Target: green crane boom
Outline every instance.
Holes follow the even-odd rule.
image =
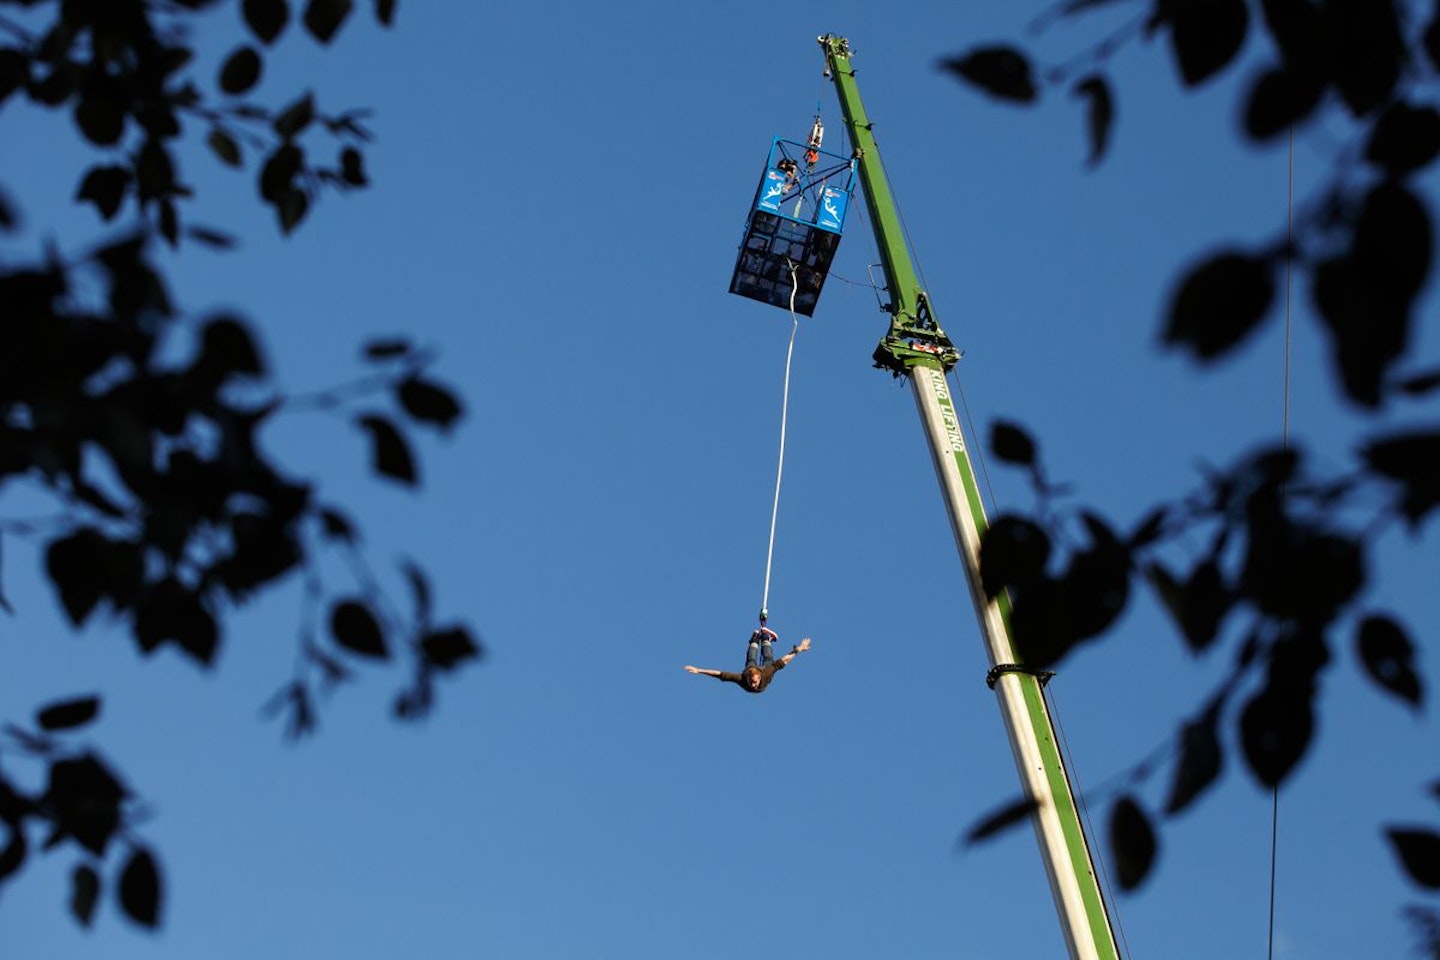
[[[957,351],[937,322],[926,294],[920,286],[856,83],[848,40],[825,34],[819,38],[859,166],[860,177],[885,272],[889,298],[890,328],[873,355],[877,366],[910,379],[929,443],[991,666],[988,680],[997,695],[1024,789],[1034,804],[1033,822],[1071,956],[1080,960],[1119,960],[1114,933],[1042,689],[1043,679],[1020,663],[1012,643],[1006,597],[987,598],[979,577],[979,543],[987,522],[959,419],[947,385],[946,372],[959,360]]]

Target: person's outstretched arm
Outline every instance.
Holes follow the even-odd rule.
[[[792,650],[778,659],[777,663],[782,667],[786,665],[800,653],[807,651],[810,647],[811,639],[807,637],[802,639]]]
[[[687,665],[683,668],[691,674],[702,675],[720,678],[721,671],[713,669],[698,668],[698,667]]]

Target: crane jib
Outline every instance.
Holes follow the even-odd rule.
[[[1016,662],[1006,596],[988,597],[979,578],[979,544],[986,520],[962,428],[945,376],[960,356],[937,321],[926,292],[921,289],[855,78],[848,40],[830,35],[818,37],[826,58],[826,74],[833,80],[859,168],[858,172],[885,271],[891,323],[874,354],[875,365],[910,380],[964,568],[967,586],[991,663],[991,677],[1025,794],[1033,803],[1032,819],[1069,954],[1077,960],[1118,960],[1119,953],[1109,915],[1039,677]]]

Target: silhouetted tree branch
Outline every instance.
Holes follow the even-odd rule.
[[[1229,656],[1234,667],[1175,733],[1164,766],[1145,760],[1113,791],[1109,841],[1125,887],[1140,885],[1153,865],[1158,836],[1137,787],[1163,767],[1171,772],[1161,817],[1179,815],[1217,783],[1224,760],[1222,728],[1233,725],[1245,768],[1266,788],[1284,784],[1313,744],[1319,679],[1338,664],[1336,645],[1349,644],[1366,679],[1403,708],[1419,711],[1426,700],[1415,639],[1397,614],[1370,606],[1371,556],[1385,537],[1424,536],[1440,502],[1440,426],[1434,406],[1440,368],[1413,355],[1413,327],[1434,259],[1434,229],[1421,182],[1440,154],[1436,75],[1440,68],[1440,7],[1379,0],[1066,0],[1034,21],[1037,33],[1062,20],[1110,16],[1120,25],[1093,47],[1048,68],[1022,46],[995,43],[943,59],[940,68],[1003,102],[1024,105],[1068,89],[1087,109],[1090,162],[1100,163],[1111,140],[1117,85],[1106,71],[1115,51],[1136,42],[1163,45],[1183,86],[1200,87],[1238,66],[1247,40],[1258,34],[1269,47],[1239,107],[1246,138],[1258,146],[1323,123],[1343,137],[1325,181],[1298,209],[1292,233],[1249,239],[1205,254],[1181,271],[1162,322],[1162,342],[1207,367],[1235,352],[1272,318],[1280,279],[1288,269],[1307,284],[1342,395],[1375,423],[1379,412],[1403,408],[1413,425],[1403,429],[1374,425],[1357,437],[1353,462],[1329,473],[1312,464],[1301,448],[1277,443],[1231,466],[1212,466],[1197,489],[1152,507],[1133,525],[1114,524],[1094,510],[1060,501],[1041,478],[1038,445],[1020,426],[998,424],[989,444],[998,458],[1030,471],[1037,501],[1035,512],[997,517],[983,537],[982,576],[989,594],[1009,593],[1016,644],[1031,666],[1049,667],[1105,633],[1138,592],[1148,591],[1169,614],[1181,641],[1197,656]],[[1389,826],[1385,833],[1406,876],[1422,888],[1440,888],[1440,833],[1431,827]],[[1433,956],[1440,913],[1418,905],[1407,912]]]
[[[415,428],[448,432],[463,414],[458,397],[429,374],[435,353],[399,339],[374,341],[363,348],[369,371],[348,385],[288,398],[272,379],[255,326],[232,313],[191,318],[173,301],[155,246],[233,249],[237,240],[222,229],[193,221],[194,190],[187,184],[177,147],[199,137],[225,166],[250,172],[283,234],[299,228],[324,192],[365,188],[366,111],[324,109],[308,91],[266,103],[256,98],[268,48],[289,31],[331,44],[353,12],[353,0],[0,0],[0,110],[14,100],[66,115],[97,160],[82,173],[73,200],[91,207],[112,232],[81,253],[36,237],[33,256],[0,264],[0,495],[23,489],[53,502],[53,513],[37,518],[0,518],[0,532],[35,542],[68,622],[79,630],[103,611],[124,625],[142,655],[170,645],[202,668],[213,665],[231,614],[266,591],[297,578],[305,585],[295,671],[269,705],[295,737],[315,728],[318,696],[366,664],[387,664],[403,676],[392,713],[409,720],[433,707],[435,681],[481,654],[468,626],[436,617],[427,575],[409,560],[399,569],[413,593],[408,604],[393,603],[370,570],[356,524],[342,508],[323,499],[317,479],[297,476],[266,452],[258,437],[277,417],[309,408],[330,411],[369,440],[374,473],[406,487],[420,484],[411,438]],[[33,726],[9,725],[0,741],[0,883],[9,882],[33,853],[63,849],[75,855],[70,909],[86,925],[108,883],[127,917],[146,927],[161,922],[162,880],[156,857],[137,834],[143,814],[129,785],[92,749],[73,745],[71,732],[98,717],[102,698],[96,694],[54,702],[37,713]],[[214,7],[234,9],[245,37],[218,65],[198,59],[191,22]],[[23,210],[0,188],[0,229],[18,237]],[[14,764],[39,764],[47,771],[38,793],[8,771]],[[349,579],[322,577],[322,555],[340,556]],[[373,14],[386,27],[394,16],[394,0],[375,0]]]

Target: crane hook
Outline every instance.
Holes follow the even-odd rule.
[[[808,148],[805,155],[807,166],[812,167],[819,161],[819,149],[823,141],[824,130],[820,115],[817,113],[814,118],[808,142]]]

